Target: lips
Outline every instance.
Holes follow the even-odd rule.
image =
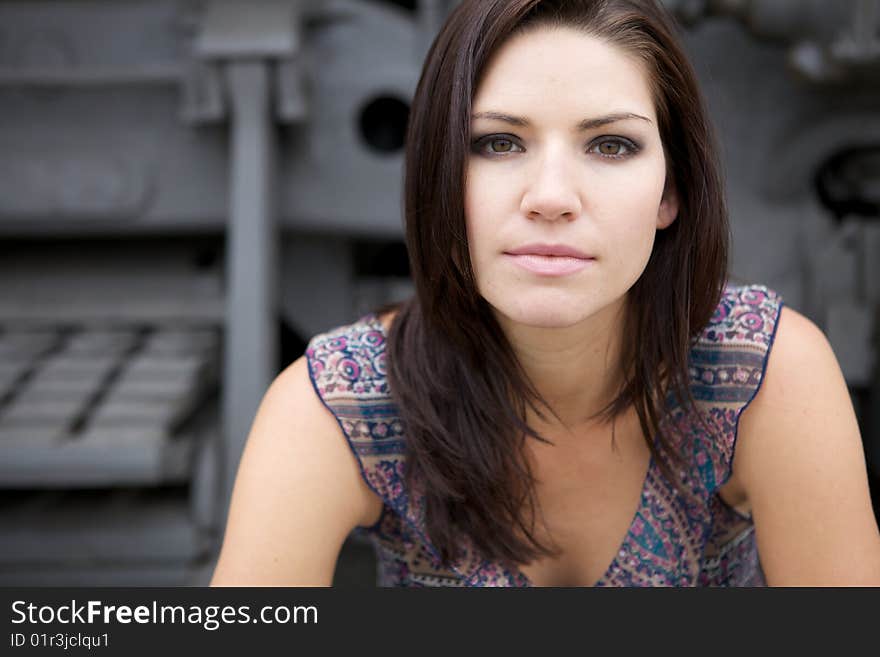
[[[554,277],[564,276],[580,272],[594,262],[595,258],[573,247],[560,244],[530,244],[510,250],[504,252],[504,257],[510,259],[513,263],[535,275]]]
[[[585,260],[595,259],[593,257],[573,247],[562,244],[548,244],[536,243],[534,244],[529,244],[513,249],[505,251],[506,254],[516,256],[532,255],[537,256],[575,258]]]

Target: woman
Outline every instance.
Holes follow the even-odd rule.
[[[858,425],[836,360],[823,333],[766,287],[727,284],[728,225],[709,124],[693,72],[660,4],[645,0],[464,0],[450,16],[427,57],[409,120],[405,190],[406,235],[417,294],[400,306],[314,338],[305,355],[276,378],[259,409],[239,470],[225,540],[212,584],[329,585],[344,538],[357,526],[376,544],[381,583],[400,585],[880,585],[880,538],[871,506]]]

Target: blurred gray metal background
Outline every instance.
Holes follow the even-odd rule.
[[[410,291],[401,239],[402,150],[408,107],[428,45],[454,2],[446,0],[212,1],[0,0],[0,584],[118,585],[204,585],[214,565],[234,471],[258,401],[275,372],[300,354],[307,338]],[[686,26],[685,41],[699,72],[722,141],[734,237],[733,272],[737,280],[767,283],[826,331],[837,353],[859,415],[873,481],[880,481],[880,368],[877,361],[880,287],[880,0],[667,0]],[[341,556],[337,584],[371,584],[363,546],[352,540]]]

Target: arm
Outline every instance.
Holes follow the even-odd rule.
[[[330,585],[342,544],[354,526],[371,524],[379,515],[382,503],[363,480],[357,463],[336,420],[319,400],[310,382],[305,358],[300,358],[279,375],[266,392],[256,416],[242,456],[234,488],[222,550],[211,581],[212,586],[245,585],[249,586]]]
[[[822,331],[803,316],[783,306],[761,387],[750,405],[741,414],[733,468],[751,504],[760,558],[769,586],[811,585],[815,586],[880,585],[880,535],[871,506],[863,448],[848,390],[833,351]]]

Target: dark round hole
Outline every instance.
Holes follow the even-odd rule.
[[[869,145],[842,149],[831,156],[819,167],[815,180],[816,188],[820,201],[831,213],[834,218],[840,221],[845,218],[855,216],[874,221],[880,219],[880,195],[877,183],[880,179],[880,145]]]
[[[360,114],[360,131],[363,138],[370,147],[377,151],[384,153],[394,153],[403,149],[410,105],[398,98],[387,96],[380,96],[370,101],[365,105]]]

